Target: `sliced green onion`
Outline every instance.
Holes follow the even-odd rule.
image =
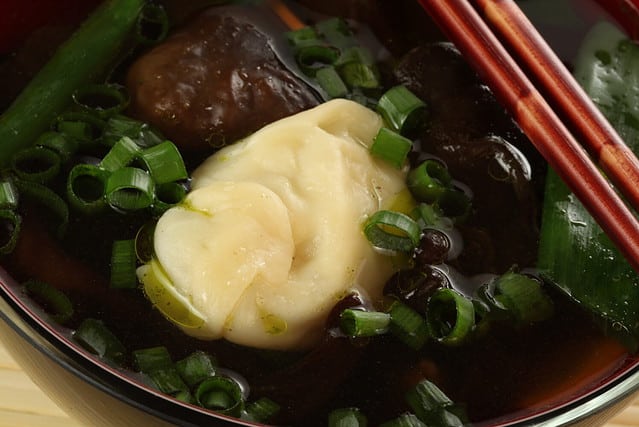
[[[110,287],[116,289],[133,289],[137,288],[136,263],[135,240],[131,239],[127,240],[117,240],[113,242],[111,258]]]
[[[379,74],[375,66],[366,64],[365,63],[352,61],[353,62],[348,62],[339,66],[338,69],[339,74],[348,87],[352,88],[359,87],[357,88],[373,89],[381,86]]]
[[[328,98],[329,99],[344,97],[348,94],[348,88],[334,67],[328,66],[318,69],[315,76],[320,87],[325,91]]]
[[[11,253],[14,249],[17,243],[21,228],[22,218],[12,209],[0,209],[0,254],[5,255]]]
[[[377,104],[377,110],[383,117],[393,128],[393,129],[401,134],[406,134],[418,128],[423,121],[426,113],[426,104],[411,92],[404,85],[399,85],[390,89],[382,95]]]
[[[412,145],[412,141],[389,129],[382,126],[377,135],[376,135],[370,148],[370,152],[375,156],[384,160],[400,170],[405,163],[409,152],[411,151]]]
[[[26,293],[35,301],[43,307],[53,320],[61,324],[68,322],[73,315],[74,311],[73,306],[69,298],[61,291],[48,283],[36,280],[28,280],[24,285]]]
[[[176,362],[175,366],[183,380],[192,388],[207,378],[215,375],[217,363],[216,359],[211,355],[202,351],[196,351],[180,361]]]
[[[426,379],[418,384],[406,394],[406,400],[418,418],[428,426],[455,427],[463,427],[468,425],[468,418],[463,408],[455,403],[433,383]]]
[[[114,84],[89,84],[79,89],[74,93],[72,98],[76,105],[84,110],[95,114],[101,118],[107,118],[123,111],[128,106],[129,100],[127,95],[122,86]]]
[[[15,183],[21,195],[26,198],[40,204],[50,210],[57,217],[58,223],[56,229],[56,233],[58,237],[63,236],[67,228],[69,220],[69,209],[67,203],[57,194],[49,188],[39,183],[20,180],[17,180]]]
[[[353,62],[360,63],[371,66],[375,64],[375,61],[372,54],[370,50],[365,48],[361,46],[353,46],[343,50],[340,56],[335,64],[338,67],[347,63]]]
[[[191,392],[188,390],[181,390],[173,394],[174,398],[180,401],[191,404],[196,404],[195,399]]]
[[[109,0],[102,3],[68,40],[58,48],[54,55],[0,117],[0,139],[2,146],[1,165],[7,165],[14,153],[25,147],[32,145],[54,117],[65,109],[69,103],[73,91],[90,81],[99,79],[121,55],[124,48],[129,45],[125,42],[145,1],[141,0]]]
[[[366,427],[368,423],[367,419],[358,408],[350,407],[346,408],[339,408],[330,412],[328,418],[328,427]]]
[[[418,222],[422,225],[422,228],[436,226],[442,223],[443,220],[446,219],[438,206],[424,203],[420,203],[415,209],[411,215],[416,218]]]
[[[163,346],[157,346],[153,347],[136,350],[132,352],[133,362],[136,369],[140,372],[148,373],[158,369],[174,366],[169,352],[167,348]]]
[[[330,46],[318,45],[300,46],[296,55],[296,60],[303,73],[311,77],[315,76],[317,70],[326,66],[334,64],[339,57],[339,50]]]
[[[78,141],[58,132],[51,131],[47,131],[40,136],[36,142],[36,146],[43,147],[53,150],[59,155],[62,162],[66,162],[77,152],[78,146]]]
[[[459,345],[467,339],[472,331],[475,324],[475,314],[473,302],[453,289],[443,288],[438,290],[429,298],[427,309],[427,321],[429,330],[431,334],[437,341],[446,345]]]
[[[287,32],[286,37],[294,48],[298,48],[300,47],[319,44],[319,39],[317,33],[313,27],[307,26],[296,30]]]
[[[439,388],[433,383],[427,380],[424,380],[419,383],[413,388],[408,391],[406,395],[406,399],[409,405],[420,420],[425,421],[428,419],[431,413],[439,409],[453,404],[453,401]]]
[[[417,416],[411,413],[405,413],[400,415],[394,419],[380,424],[380,427],[435,427],[433,426],[429,426],[421,421],[417,417]],[[436,427],[441,427],[440,425]]]
[[[268,398],[263,397],[255,401],[248,403],[245,408],[246,416],[242,418],[252,421],[262,423],[266,422],[278,414],[281,408],[279,404]]]
[[[107,123],[95,114],[86,112],[66,112],[58,116],[54,121],[52,125],[52,130],[64,134],[81,142],[87,142],[92,141],[102,135],[103,130]]]
[[[112,146],[123,137],[128,137],[134,140],[139,147],[148,147],[156,145],[166,140],[161,136],[159,132],[153,129],[147,124],[122,115],[117,115],[110,118],[107,122],[103,131],[102,140],[105,145]]]
[[[353,337],[366,337],[379,335],[387,333],[391,318],[390,314],[381,312],[359,310],[355,309],[345,309],[340,316],[340,329],[347,335]]]
[[[403,213],[384,210],[380,210],[371,216],[364,226],[364,233],[369,241],[373,246],[381,249],[404,252],[409,252],[419,245],[421,230],[419,226],[413,219]]]
[[[73,335],[74,339],[86,349],[92,353],[111,361],[119,365],[123,364],[126,358],[126,348],[121,342],[106,326],[102,321],[91,318],[86,318],[77,328]]]
[[[224,414],[239,417],[243,408],[243,400],[241,388],[237,382],[230,378],[222,376],[214,376],[204,380],[197,388],[195,392],[195,397],[198,404],[203,407]]]
[[[554,307],[551,299],[543,290],[540,283],[536,280],[528,276],[513,272],[508,272],[499,277],[495,284],[496,298],[512,312],[517,320],[521,322],[536,322],[544,320],[551,317],[554,312]]]
[[[48,148],[37,146],[27,148],[16,153],[12,160],[12,169],[18,178],[23,180],[37,182],[43,184],[49,182],[59,174],[62,160],[59,155],[54,151]]]
[[[107,180],[105,190],[107,203],[113,207],[125,211],[131,211],[143,209],[151,206],[154,200],[154,182],[148,173],[142,169],[130,167],[126,167],[117,170],[111,174]]]
[[[163,368],[158,368],[144,373],[153,383],[158,390],[164,393],[174,395],[186,392],[189,392],[188,386],[184,382],[177,371],[174,366],[168,366]]]
[[[180,153],[176,146],[170,141],[165,141],[160,144],[147,148],[140,152],[139,157],[146,166],[147,169],[156,184],[161,184],[185,179],[189,176]]]
[[[136,24],[136,37],[139,42],[146,45],[155,44],[165,39],[169,30],[169,19],[166,11],[164,7],[160,5],[147,2],[138,17]]]
[[[418,350],[423,347],[429,338],[429,332],[426,320],[416,311],[404,304],[398,301],[394,301],[388,311],[391,316],[390,330],[392,334],[405,344],[413,349]]]
[[[18,203],[18,192],[16,187],[12,180],[8,178],[0,181],[0,208],[16,209]]]
[[[410,191],[417,200],[428,203],[433,203],[439,199],[451,182],[451,177],[446,166],[436,160],[430,159],[425,161],[415,168],[410,171],[407,177],[407,185]]]
[[[178,182],[171,182],[162,184],[156,186],[155,196],[156,200],[153,207],[154,213],[160,215],[173,206],[181,202],[186,195],[187,190],[186,190],[185,186]]]
[[[114,144],[109,152],[104,157],[100,163],[99,166],[106,171],[113,172],[128,165],[140,151],[139,147],[131,138],[124,136]]]
[[[70,172],[67,181],[66,192],[68,201],[72,207],[83,213],[95,213],[103,210],[106,206],[105,192],[108,175],[104,170],[96,166],[88,164],[77,164]]]

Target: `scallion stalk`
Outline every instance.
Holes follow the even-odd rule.
[[[408,252],[414,249],[419,243],[421,231],[420,227],[413,219],[406,215],[399,212],[384,210],[380,210],[373,214],[366,222],[364,226],[364,233],[373,246],[382,249],[403,252]]]
[[[278,414],[281,408],[279,404],[268,398],[262,397],[262,398],[246,404],[245,409],[245,416],[241,417],[255,422],[264,423]]]
[[[121,342],[107,327],[101,320],[91,318],[87,318],[78,326],[73,335],[74,339],[89,351],[99,356],[116,363],[122,365],[126,358],[126,348]]]
[[[162,184],[185,179],[189,176],[180,153],[176,146],[170,141],[165,141],[157,145],[145,149],[139,153],[138,157],[145,165],[148,172],[156,184]]]
[[[196,351],[185,358],[180,360],[175,364],[179,374],[190,388],[195,386],[207,378],[215,375],[217,363],[216,359],[211,355],[202,351]]]
[[[474,306],[472,300],[449,288],[443,288],[438,290],[429,298],[427,309],[427,323],[431,336],[441,343],[449,346],[459,345],[465,341],[470,335],[475,324],[475,315]]]
[[[113,172],[128,165],[136,156],[140,151],[139,147],[131,138],[124,136],[113,145],[108,153],[104,156],[99,165],[99,167],[109,172]]]
[[[108,204],[117,209],[128,211],[140,210],[151,206],[154,200],[154,182],[148,173],[142,169],[131,167],[124,167],[113,172],[107,179],[105,190],[105,196]]]
[[[381,96],[377,106],[377,110],[392,127],[397,132],[404,135],[418,128],[424,120],[426,112],[426,104],[411,92],[403,84],[390,89]]]
[[[0,208],[7,209],[14,209],[17,207],[19,198],[18,196],[18,192],[11,178],[7,178],[0,181]]]
[[[32,299],[40,304],[53,320],[60,324],[64,324],[70,320],[74,312],[73,306],[69,298],[61,291],[48,283],[36,280],[30,280],[24,283],[25,290]]]
[[[450,184],[452,179],[445,165],[438,161],[433,159],[428,159],[415,168],[410,171],[407,177],[407,185],[410,191],[417,200],[423,202],[432,204],[438,200]]]
[[[405,163],[409,152],[411,151],[412,145],[412,141],[389,129],[382,126],[377,135],[376,135],[370,148],[371,154],[386,161],[397,169],[401,169]]]
[[[19,179],[36,182],[42,184],[49,182],[59,174],[62,161],[59,155],[55,151],[45,147],[37,146],[33,146],[20,151],[16,153],[12,160],[12,170]]]
[[[345,309],[340,316],[340,329],[347,335],[353,337],[369,337],[383,334],[387,332],[390,322],[390,314],[382,312],[369,311],[353,309]]]
[[[348,407],[346,408],[340,408],[330,411],[328,418],[328,427],[366,427],[368,423],[367,419],[358,408],[352,407]]]
[[[114,84],[88,84],[74,91],[72,98],[75,104],[83,110],[95,114],[99,117],[105,119],[121,112],[128,106],[129,102],[128,96],[122,86]]]
[[[21,196],[45,207],[56,216],[58,221],[56,229],[56,233],[59,237],[63,236],[66,231],[69,221],[69,209],[67,203],[56,193],[50,188],[38,183],[21,180],[16,180],[15,184]]]
[[[103,210],[106,206],[105,192],[108,175],[105,170],[90,164],[78,164],[72,168],[67,179],[66,192],[69,203],[72,207],[83,213],[95,213]]]
[[[136,273],[136,262],[135,239],[129,239],[127,240],[114,240],[112,247],[111,261],[110,284],[111,288],[118,289],[136,289],[138,284]]]
[[[203,407],[224,414],[239,417],[244,407],[244,401],[240,387],[238,383],[230,378],[223,376],[214,376],[206,379],[198,386],[195,392],[195,397],[198,404]]]
[[[404,304],[398,301],[394,301],[389,308],[388,312],[391,316],[391,322],[389,326],[391,333],[401,341],[413,349],[418,350],[425,345],[429,338],[429,331],[426,321],[421,315],[411,308]]]
[[[2,154],[0,158],[0,166],[5,166],[16,152],[33,144],[41,133],[45,131],[56,115],[63,111],[70,102],[72,93],[78,88],[94,80],[108,72],[108,68],[119,56],[145,2],[144,0],[110,0],[104,2],[62,46],[0,117],[0,139],[2,146]]]

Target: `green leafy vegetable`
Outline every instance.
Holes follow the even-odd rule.
[[[550,171],[547,178],[539,254],[539,266],[543,273],[564,291],[600,317],[610,333],[619,336],[633,349],[638,347],[639,335],[639,278],[600,228],[554,172]],[[628,40],[611,24],[600,24],[591,31],[581,48],[575,69],[576,78],[633,151],[639,150],[639,47]]]

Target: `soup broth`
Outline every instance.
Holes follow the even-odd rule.
[[[325,425],[329,413],[336,408],[356,407],[368,417],[370,425],[378,425],[410,410],[404,399],[406,392],[425,379],[436,384],[451,400],[463,407],[474,426],[521,419],[595,388],[630,357],[626,348],[603,332],[591,314],[541,278],[536,266],[546,164],[486,87],[414,1],[337,1],[315,2],[302,0],[286,4],[307,26],[337,16],[345,18],[378,62],[381,87],[359,94],[362,103],[401,83],[427,104],[427,123],[410,136],[414,143],[407,162],[412,168],[431,158],[446,165],[456,189],[471,200],[471,209],[453,227],[427,232],[410,261],[397,260],[397,272],[386,282],[382,300],[372,300],[358,292],[346,292],[327,317],[323,337],[310,348],[275,349],[246,347],[224,340],[201,340],[187,335],[150,302],[142,289],[114,289],[109,285],[112,241],[147,237],[157,216],[145,211],[130,213],[108,211],[97,218],[70,210],[68,230],[60,239],[50,231],[50,215],[36,203],[21,204],[22,230],[15,250],[4,258],[3,265],[19,284],[35,277],[63,291],[73,303],[74,313],[62,330],[70,335],[87,317],[101,320],[124,345],[128,352],[163,345],[175,361],[202,350],[215,356],[223,372],[238,381],[251,398],[267,397],[280,405],[282,410],[268,423],[292,425]],[[132,98],[126,114],[149,123],[179,146],[189,174],[223,145],[230,145],[270,123],[323,103],[321,88],[302,74],[284,36],[290,30],[266,4],[212,6],[206,13],[213,17],[204,23],[200,10],[212,2],[164,2],[172,23],[168,51],[142,49],[119,65],[110,78],[126,87]],[[488,332],[459,346],[446,346],[432,339],[416,351],[391,334],[361,338],[347,337],[339,328],[341,310],[352,307],[383,311],[389,300],[400,299],[418,312],[437,288],[451,288],[466,296],[474,296],[481,287],[511,270],[536,279],[553,304],[552,316],[536,322],[493,322]],[[609,19],[593,1],[520,1],[568,64],[587,30],[601,19]],[[171,63],[176,50],[199,47],[197,36],[206,26],[219,29],[218,42],[230,48],[212,52],[220,55],[220,81],[206,81],[200,88],[185,71],[156,63],[166,56]],[[165,69],[173,110],[159,111],[166,99],[155,93],[142,93],[140,81],[160,73]],[[256,85],[273,77],[281,82],[250,93],[253,99],[242,98],[246,90],[223,87],[235,73],[252,68],[252,74],[241,78]],[[190,111],[191,101],[223,105],[217,128],[205,111]],[[82,161],[98,162],[105,149],[71,161],[65,168]],[[186,98],[192,90],[222,94],[216,99]],[[64,195],[67,175],[62,174],[50,186]],[[140,378],[129,353],[121,361],[135,378]],[[245,57],[255,55],[271,75],[260,75],[259,67]],[[230,94],[247,103],[225,105]],[[166,114],[183,114],[185,118],[172,122]],[[567,14],[560,19],[553,15],[556,9]],[[419,292],[409,287],[419,279]],[[260,49],[273,49],[264,56]]]

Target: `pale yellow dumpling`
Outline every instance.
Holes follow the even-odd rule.
[[[159,220],[155,233],[155,249],[157,261],[174,289],[203,320],[197,327],[182,325],[186,333],[205,339],[223,338],[247,346],[275,349],[291,349],[311,347],[321,337],[326,317],[334,304],[350,290],[356,290],[367,298],[379,298],[384,284],[393,271],[390,259],[372,249],[362,232],[362,223],[374,212],[387,205],[405,189],[405,173],[370,156],[369,148],[383,121],[378,114],[352,101],[334,100],[269,125],[251,136],[210,156],[193,174],[193,190],[182,204],[167,211]],[[144,282],[149,266],[139,270],[139,277]]]

